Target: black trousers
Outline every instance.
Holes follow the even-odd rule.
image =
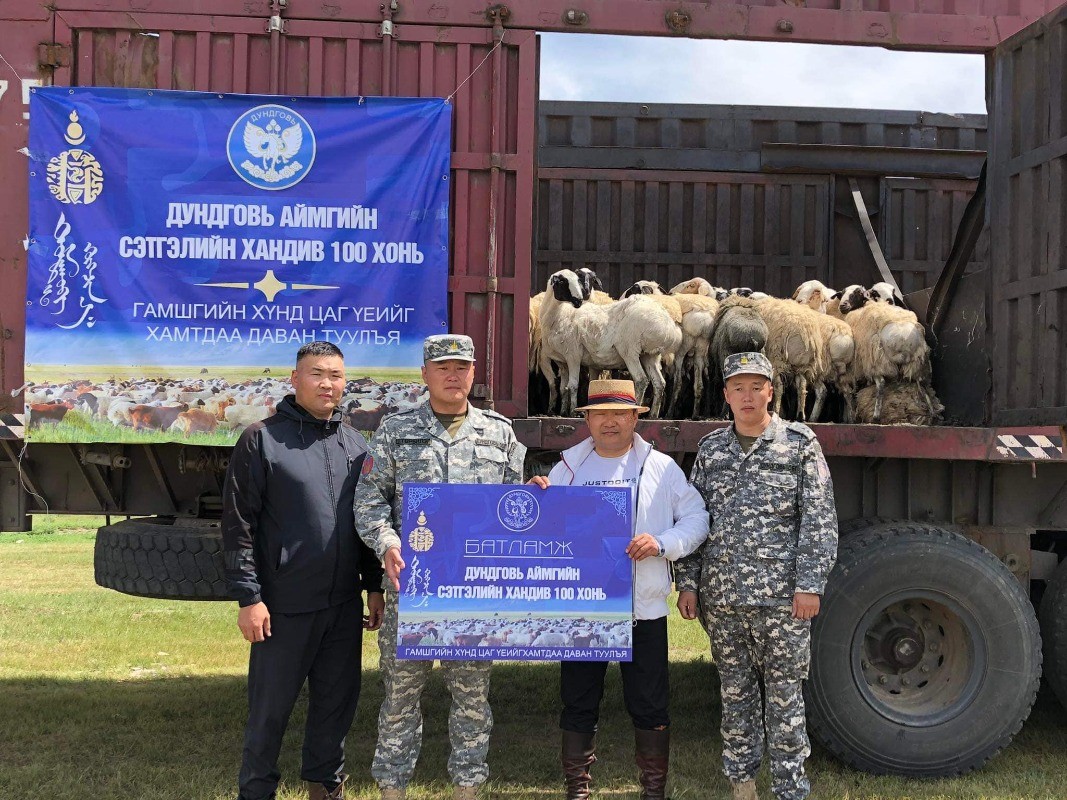
[[[303,748],[301,776],[304,780],[333,786],[342,778],[344,763],[344,739],[353,722],[361,684],[362,599],[357,597],[349,602],[320,611],[301,614],[271,613],[271,637],[251,646],[248,680],[249,715],[245,733],[242,763],[239,778],[240,800],[268,800],[274,797],[280,778],[277,762],[287,723],[304,682],[308,682],[309,703]]]
[[[622,678],[625,706],[636,728],[646,730],[660,729],[669,725],[669,690],[667,632],[667,618],[651,620],[638,620],[633,630],[633,661],[619,663]],[[560,719],[560,728],[571,732],[594,733],[597,729],[607,667],[607,662],[561,662],[561,698],[564,707]]]

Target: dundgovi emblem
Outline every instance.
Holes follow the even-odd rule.
[[[539,505],[534,495],[526,490],[514,490],[505,494],[498,503],[498,518],[502,525],[510,530],[518,532],[527,530],[535,524],[539,516]]]
[[[299,114],[283,106],[270,104],[259,106],[244,113],[234,122],[227,139],[227,153],[231,165],[240,177],[253,186],[267,190],[279,190],[288,188],[298,183],[308,174],[315,160],[316,144],[314,133],[308,122]]]
[[[49,160],[46,170],[46,179],[51,194],[59,201],[66,204],[91,204],[100,196],[104,186],[104,175],[99,161],[87,150],[77,146],[85,143],[86,135],[78,117],[77,111],[71,111],[64,138],[68,144],[75,145],[74,149],[67,150]]]

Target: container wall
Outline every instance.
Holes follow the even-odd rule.
[[[975,181],[899,177],[928,170],[932,151],[950,158],[984,150],[986,143],[985,115],[951,115],[901,111],[545,102],[540,105],[538,215],[533,293],[543,290],[548,276],[557,269],[591,266],[614,293],[643,278],[668,286],[697,275],[724,287],[743,286],[788,297],[799,283],[814,277],[838,289],[853,283],[868,285],[881,281],[853,205],[848,178],[829,169],[811,175],[762,172],[761,155],[767,145],[800,145],[815,148],[828,163],[835,159],[834,147],[845,145],[891,153],[898,172],[861,174],[857,179],[886,257],[904,293],[925,289],[936,283]]]
[[[25,315],[26,251],[24,243],[28,231],[27,206],[29,164],[27,154],[29,89],[49,79],[38,67],[40,55],[38,44],[52,39],[52,14],[39,3],[13,2],[4,5],[0,49],[8,65],[0,64],[0,174],[4,182],[3,200],[0,204],[0,294],[0,413],[22,407],[21,399],[12,399],[11,391],[23,384],[23,367]]]
[[[992,58],[990,184],[989,224],[992,231],[993,339],[993,423],[1017,425],[1067,423],[1067,241],[1063,232],[1067,211],[1067,8],[1063,8],[999,46]]]

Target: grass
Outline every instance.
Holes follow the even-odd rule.
[[[160,800],[220,800],[234,796],[244,718],[247,647],[238,636],[232,604],[142,600],[95,587],[92,576],[93,529],[103,521],[94,517],[37,517],[32,533],[0,534],[0,798],[69,796],[92,800],[150,797]],[[1044,689],[1029,722],[1014,743],[984,770],[961,778],[923,781],[871,776],[850,770],[817,749],[810,763],[815,798],[846,800],[942,798],[1063,798],[1067,781],[1067,715]],[[492,702],[496,718],[490,754],[493,798],[545,798],[562,796],[558,771],[558,670],[552,665],[497,664],[493,673]],[[692,800],[727,796],[719,770],[717,679],[707,656],[706,637],[695,623],[683,623],[676,614],[671,617],[673,749],[672,798]],[[630,725],[623,710],[617,670],[610,669],[594,776],[599,798],[636,797]],[[414,800],[447,796],[447,693],[437,672],[425,696],[425,745],[410,797]],[[376,798],[368,773],[381,694],[374,635],[364,649],[364,691],[347,750],[355,798]],[[298,778],[303,709],[298,703],[283,749],[281,800],[303,798]],[[765,773],[760,780],[761,791],[768,797]]]

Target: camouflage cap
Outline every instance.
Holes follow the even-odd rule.
[[[427,337],[424,341],[424,362],[451,360],[462,360],[471,362],[475,361],[473,340],[469,336],[458,334],[440,334]]]
[[[723,373],[724,380],[739,374],[758,374],[773,380],[773,368],[769,360],[763,353],[755,352],[743,352],[730,355],[724,360]]]

